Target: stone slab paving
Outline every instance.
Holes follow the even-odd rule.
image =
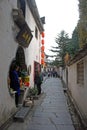
[[[29,129],[30,130],[46,130],[50,129],[55,130],[74,130],[74,128],[71,118],[71,116],[70,116],[67,104],[67,101],[63,91],[62,85],[60,80],[56,78],[48,78],[50,79],[46,80],[45,86],[43,87],[44,91],[46,94],[46,96],[43,101],[41,105],[39,106],[38,107],[35,112],[32,118],[32,120],[31,120],[27,130]]]
[[[23,124],[22,122],[21,124],[17,122],[15,122],[7,129],[10,130],[16,130],[14,129],[19,130],[49,130],[47,129],[52,130],[75,130],[75,128],[74,128],[72,120],[68,109],[67,100],[64,94],[62,84],[60,80],[61,79],[55,78],[48,78],[42,86],[42,91],[44,92],[45,96],[42,101],[38,104],[34,110],[32,110],[32,116],[28,115]]]
[[[31,110],[31,107],[23,107],[14,115],[14,119],[15,121],[24,122],[25,118],[30,110]]]

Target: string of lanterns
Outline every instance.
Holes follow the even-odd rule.
[[[45,55],[44,52],[45,49],[44,44],[44,39],[45,35],[43,31],[41,34],[42,38],[41,43],[42,47],[41,45],[41,64],[44,65],[45,64],[44,59]]]

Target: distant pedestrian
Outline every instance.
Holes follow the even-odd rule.
[[[35,75],[35,79],[34,80],[37,87],[38,93],[39,96],[41,94],[41,90],[42,78],[39,72],[37,71]]]
[[[12,64],[10,68],[9,76],[10,80],[10,88],[12,88],[14,92],[15,91],[16,91],[15,96],[15,102],[17,108],[18,106],[18,104],[20,92],[20,83],[18,74],[19,68],[19,66],[15,64]]]

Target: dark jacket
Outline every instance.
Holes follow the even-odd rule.
[[[12,88],[15,92],[16,90],[19,95],[20,93],[20,84],[18,74],[15,70],[11,72],[10,75],[10,88]]]
[[[41,85],[42,81],[41,76],[39,74],[35,76],[35,84],[40,85]]]

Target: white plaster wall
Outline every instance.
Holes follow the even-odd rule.
[[[12,16],[12,10],[13,8],[17,8],[17,0],[0,0],[0,125],[7,120],[16,109],[15,106],[14,98],[10,96],[8,89],[7,80],[8,73],[10,64],[12,60],[15,56],[18,45],[15,40],[15,28],[16,30]],[[40,48],[41,42],[40,44],[41,39],[40,34],[38,38],[37,40],[35,37],[35,28],[36,24],[34,19],[27,5],[26,10],[26,20],[31,30],[34,31],[33,34],[33,38],[29,46],[29,47],[24,49],[25,53],[25,56],[27,67],[30,65],[31,65],[31,69],[30,82],[32,87],[34,84],[33,80],[34,72],[34,60],[38,62],[40,62]],[[39,30],[37,31],[40,33]]]
[[[65,84],[66,84],[66,69],[63,69],[63,77],[62,77]]]
[[[14,34],[12,28],[13,30],[14,24],[12,17],[12,8],[15,8],[16,4],[16,0],[12,1],[14,0],[0,0],[0,125],[6,120],[7,120],[8,117],[12,115],[11,114],[15,111],[15,107],[14,98],[11,97],[8,90],[7,79],[8,72],[9,68],[9,66],[12,60],[15,56],[16,50],[18,45],[17,44],[14,40]]]
[[[30,80],[30,86],[32,86],[33,88],[34,84],[34,61],[38,61],[36,62],[40,63],[40,57],[41,49],[40,51],[41,43],[41,38],[39,30],[32,15],[30,10],[27,4],[26,7],[26,21],[32,32],[33,36],[32,41],[30,43],[29,47],[26,49],[25,54],[27,66],[31,65],[31,69]],[[38,31],[38,39],[35,38],[35,25],[37,27]]]
[[[84,76],[84,85],[81,85],[77,84],[77,74],[76,65],[77,63],[72,64],[74,65],[69,66],[68,71],[68,86],[76,103],[79,109],[85,120],[87,120],[87,56],[83,59],[85,64],[84,65],[85,69],[84,67],[84,73],[85,71]]]
[[[59,76],[62,77],[63,77],[63,72],[62,67],[59,67]]]

